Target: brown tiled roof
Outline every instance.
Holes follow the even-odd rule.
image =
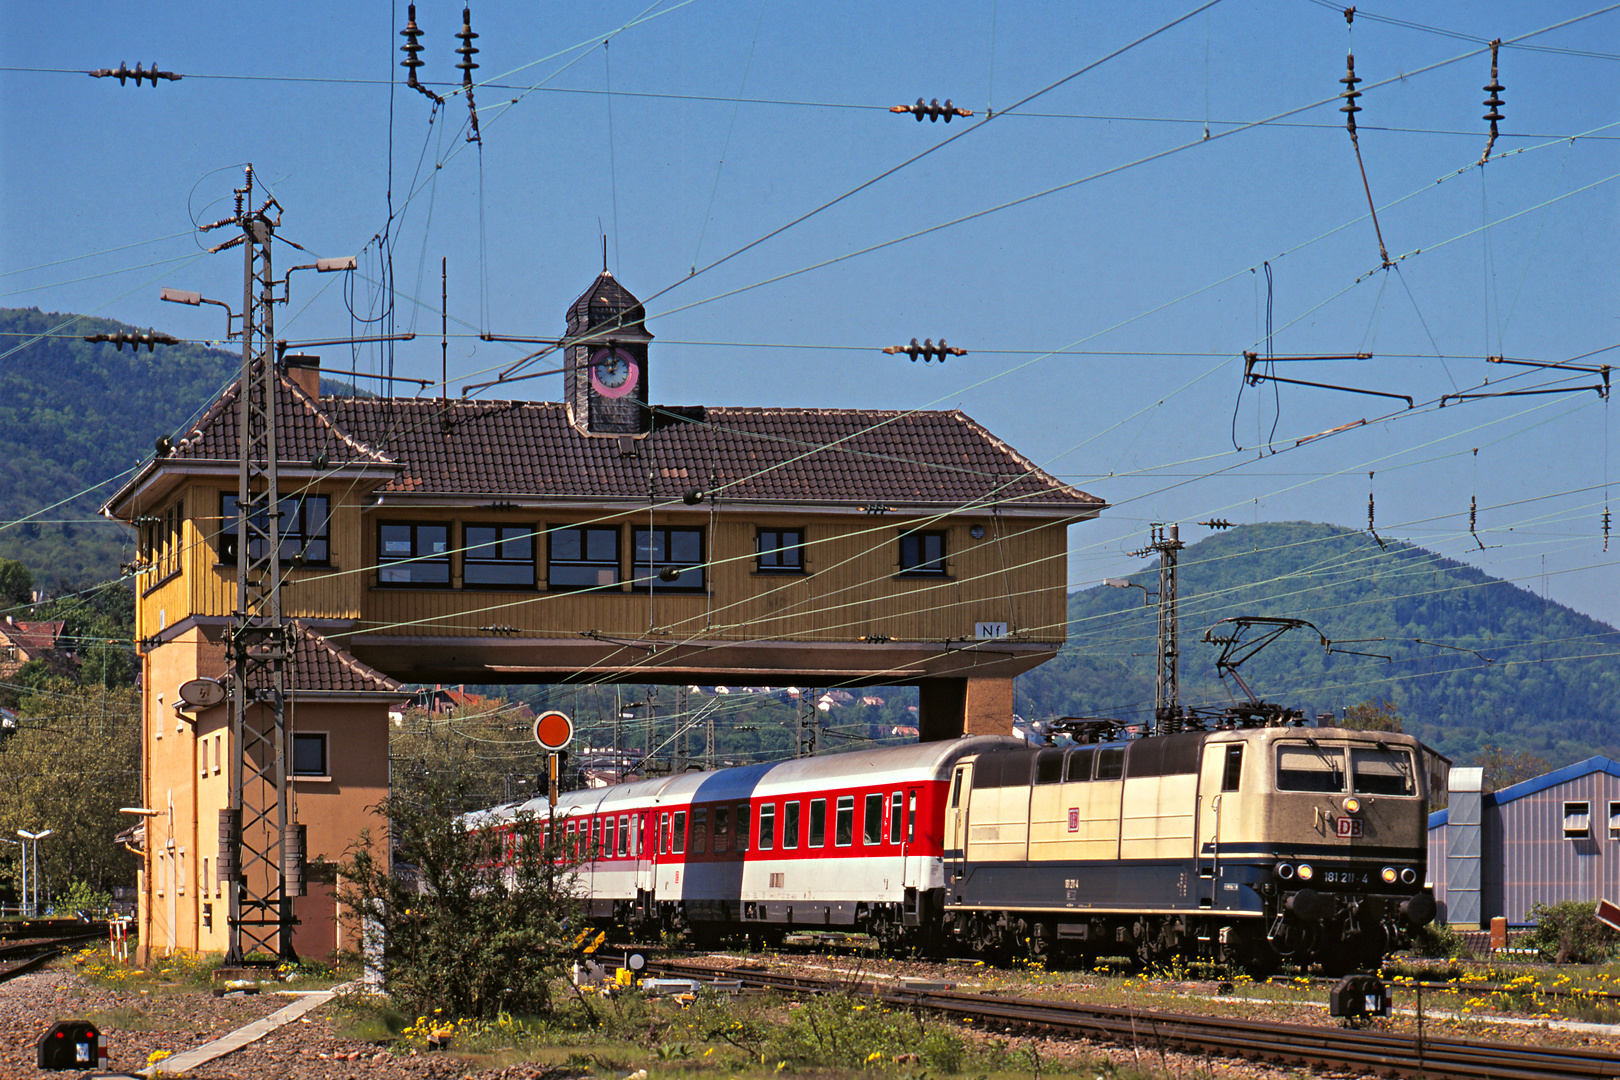
[[[401,493],[647,499],[649,464],[657,497],[674,497],[694,488],[720,491],[722,501],[953,506],[996,503],[1066,510],[1101,510],[1104,501],[1058,481],[960,411],[903,411],[718,407],[657,411],[654,433],[633,443],[633,454],[623,455],[618,438],[584,435],[570,424],[563,404],[538,402],[490,402],[324,398],[321,405],[336,427],[404,466],[381,491]]]
[[[57,648],[62,630],[66,624],[62,621],[28,622],[13,622],[9,620],[0,624],[0,635],[26,653],[32,655]]]
[[[296,620],[291,623],[295,641],[287,672],[287,688],[295,692],[350,693],[397,693],[402,684],[366,665],[306,625]],[[249,681],[254,690],[267,688],[269,684],[261,668]]]
[[[349,434],[335,427],[312,399],[283,373],[277,395],[277,423],[278,459],[286,463],[308,465],[323,455],[326,465],[333,467],[348,465],[392,466],[392,459],[353,439]],[[191,431],[175,444],[168,458],[173,461],[212,460],[235,461],[238,454],[239,382],[235,383],[207,410]]]

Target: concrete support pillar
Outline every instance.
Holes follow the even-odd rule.
[[[919,683],[919,742],[942,741],[968,735],[1013,734],[1013,678],[1000,678],[938,679],[924,680]]]

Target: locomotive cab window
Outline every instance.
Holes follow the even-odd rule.
[[[824,847],[826,823],[826,799],[815,799],[810,801],[807,847],[814,848]]]
[[[881,844],[883,840],[883,812],[884,798],[881,793],[872,793],[865,796],[862,829],[863,827],[863,843],[867,845]]]
[[[958,808],[960,804],[960,794],[965,770],[959,767],[955,772],[950,800],[950,804],[952,809]]]
[[[1284,791],[1339,793],[1345,790],[1345,764],[1343,747],[1324,747],[1314,744],[1283,743],[1277,746],[1277,790]]]
[[[1351,747],[1352,790],[1358,794],[1402,796],[1412,796],[1417,793],[1411,754],[1405,748],[1391,747]]]
[[[1222,781],[1222,792],[1234,792],[1240,789],[1242,768],[1243,746],[1239,744],[1226,747]]]
[[[1067,759],[1066,776],[1066,782],[1081,782],[1090,780],[1095,752],[1094,748],[1087,747],[1071,751]]]
[[[792,849],[798,847],[801,815],[800,811],[801,805],[797,800],[784,803],[783,812],[782,843],[782,849]]]
[[[1096,779],[1100,781],[1121,779],[1124,773],[1126,747],[1103,747],[1097,752]]]
[[[766,803],[759,808],[758,819],[758,849],[766,852],[774,847],[775,822],[775,803]]]

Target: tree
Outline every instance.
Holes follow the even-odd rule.
[[[1547,761],[1527,751],[1508,751],[1492,743],[1485,743],[1470,764],[1483,768],[1484,789],[1488,791],[1498,790],[1545,773],[1551,768]]]
[[[21,725],[0,746],[0,786],[8,795],[0,804],[0,835],[14,836],[17,829],[51,830],[52,836],[40,844],[41,876],[50,895],[62,894],[76,881],[101,891],[133,883],[137,863],[113,838],[132,822],[118,808],[135,804],[139,797],[140,713],[138,694],[129,688],[77,687],[59,678],[21,700]],[[15,862],[19,850],[8,845],[2,858]]]
[[[1396,711],[1392,701],[1373,698],[1349,707],[1339,726],[1348,729],[1397,733],[1402,732],[1402,719]]]
[[[17,560],[0,558],[0,601],[4,601],[7,605],[27,605],[31,600],[34,583],[32,574],[24,564]]]
[[[560,840],[547,838],[540,818],[521,814],[504,829],[471,829],[459,812],[469,797],[467,777],[432,773],[420,777],[408,796],[392,795],[378,807],[391,825],[392,861],[388,841],[364,831],[343,864],[340,898],[354,917],[380,940],[383,986],[399,1007],[422,1015],[439,1008],[446,1018],[490,1018],[502,1013],[541,1017],[549,1011],[552,982],[563,972],[580,921],[573,866],[564,859]]]

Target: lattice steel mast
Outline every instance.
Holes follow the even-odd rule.
[[[279,564],[280,512],[276,418],[277,380],[273,326],[274,284],[271,246],[282,208],[269,194],[255,210],[252,165],[248,165],[243,186],[236,190],[236,215],[216,225],[237,224],[243,234],[213,250],[243,245],[244,265],[236,523],[237,602],[228,639],[231,673],[233,754],[231,763],[229,808],[221,812],[219,876],[229,884],[227,964],[240,964],[257,955],[278,960],[294,958],[292,898],[302,892],[302,832],[293,820],[287,770],[289,735],[286,720],[286,669],[292,643],[282,613]]]
[[[1177,593],[1177,553],[1186,546],[1179,538],[1179,524],[1155,526],[1149,550],[1158,553],[1160,558],[1157,621],[1158,654],[1155,693],[1155,727],[1161,732],[1178,730],[1177,715],[1179,708],[1178,665],[1179,659]]]

